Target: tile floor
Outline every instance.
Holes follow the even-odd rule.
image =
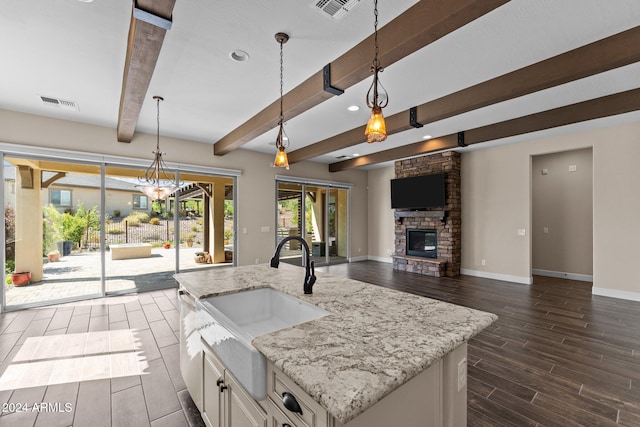
[[[3,313],[0,317],[0,426],[32,426],[60,427],[74,426],[132,426],[175,427],[204,425],[186,389],[179,370],[179,308],[175,288],[137,294],[98,299],[43,308]]]

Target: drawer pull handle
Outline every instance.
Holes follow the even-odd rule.
[[[283,426],[281,427],[291,427],[291,425],[287,423],[285,423],[281,425]]]
[[[302,415],[302,410],[294,395],[290,393],[286,392],[285,391],[282,395],[282,401],[285,407],[286,408],[290,411]]]

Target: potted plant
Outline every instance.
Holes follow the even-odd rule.
[[[57,250],[53,250],[48,253],[47,256],[49,262],[55,262],[59,261],[60,257],[60,252]]]
[[[186,243],[187,247],[192,247],[194,242],[195,234],[196,233],[191,233],[186,236]]]
[[[164,245],[165,250],[166,249],[170,249],[171,246],[170,241],[166,241]]]
[[[15,287],[16,286],[20,286],[29,285],[30,283],[31,277],[31,273],[29,272],[13,272],[15,273],[11,273],[11,280]]]

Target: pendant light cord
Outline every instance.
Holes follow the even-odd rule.
[[[371,71],[374,75],[372,83],[367,93],[366,99],[368,108],[374,108],[378,107],[383,108],[388,104],[388,94],[380,82],[378,76],[378,74],[384,70],[378,58],[379,53],[378,38],[378,9],[377,7],[378,1],[374,0],[374,58],[372,62]],[[384,95],[383,101],[379,103],[380,94],[379,87],[381,88]]]
[[[158,152],[160,151],[159,146],[159,141],[160,123],[159,106],[161,98],[160,100],[159,96],[157,99],[156,97],[157,105],[157,144],[156,149]]]
[[[378,56],[379,52],[378,39],[378,7],[377,9],[378,0],[374,0],[374,55],[373,68],[376,73],[379,69],[379,63]]]
[[[279,124],[282,125],[283,121],[283,45],[284,41],[281,41],[280,44],[280,109]]]

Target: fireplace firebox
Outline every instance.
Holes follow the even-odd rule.
[[[437,258],[437,230],[433,229],[406,229],[406,255],[428,258]]]

